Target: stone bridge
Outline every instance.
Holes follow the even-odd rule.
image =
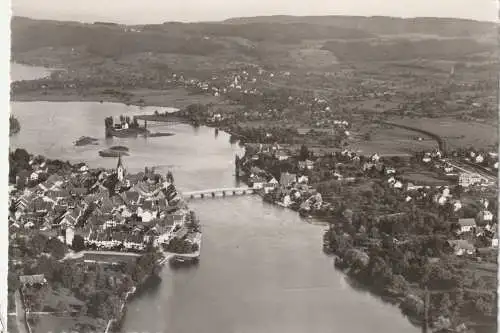
[[[255,189],[251,188],[243,187],[236,187],[234,188],[221,188],[209,189],[194,191],[183,192],[182,194],[185,199],[197,199],[221,197],[243,195],[249,195],[255,193]]]

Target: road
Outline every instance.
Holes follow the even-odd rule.
[[[28,333],[28,331],[26,321],[26,315],[19,290],[16,290],[15,294],[16,314],[16,320],[17,328],[19,333]]]

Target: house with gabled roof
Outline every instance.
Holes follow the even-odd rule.
[[[476,222],[474,218],[460,218],[458,221],[459,227],[460,225],[459,233],[471,232],[475,227],[476,229]]]
[[[19,281],[22,287],[26,288],[27,287],[32,287],[38,284],[43,285],[47,284],[47,280],[45,278],[44,274],[39,274],[35,275],[25,275],[19,276]]]
[[[498,228],[495,228],[493,237],[492,238],[491,247],[494,248],[498,248],[499,246],[498,232]]]
[[[286,151],[282,150],[280,150],[275,153],[275,157],[280,161],[288,160],[290,156],[289,155]]]
[[[475,248],[473,244],[466,240],[462,240],[460,239],[458,240],[450,240],[449,239],[448,244],[453,250],[455,255],[460,256],[464,255],[466,254],[471,255],[475,253]]]
[[[60,225],[65,226],[75,226],[82,215],[83,214],[83,210],[78,207],[76,207],[76,208],[72,210],[67,212],[64,217],[60,223]]]
[[[480,223],[481,224],[485,224],[493,221],[493,214],[488,210],[487,209],[483,209],[477,214],[476,218],[476,222]]]

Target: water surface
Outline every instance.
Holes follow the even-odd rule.
[[[31,66],[20,64],[11,61],[10,66],[10,77],[11,81],[32,80],[42,78],[50,75],[51,71],[50,69],[43,67]]]

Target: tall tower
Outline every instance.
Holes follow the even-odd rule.
[[[120,153],[118,160],[116,171],[117,173],[117,177],[120,182],[121,182],[124,180],[125,172],[124,166],[123,166],[121,158],[121,154]]]

